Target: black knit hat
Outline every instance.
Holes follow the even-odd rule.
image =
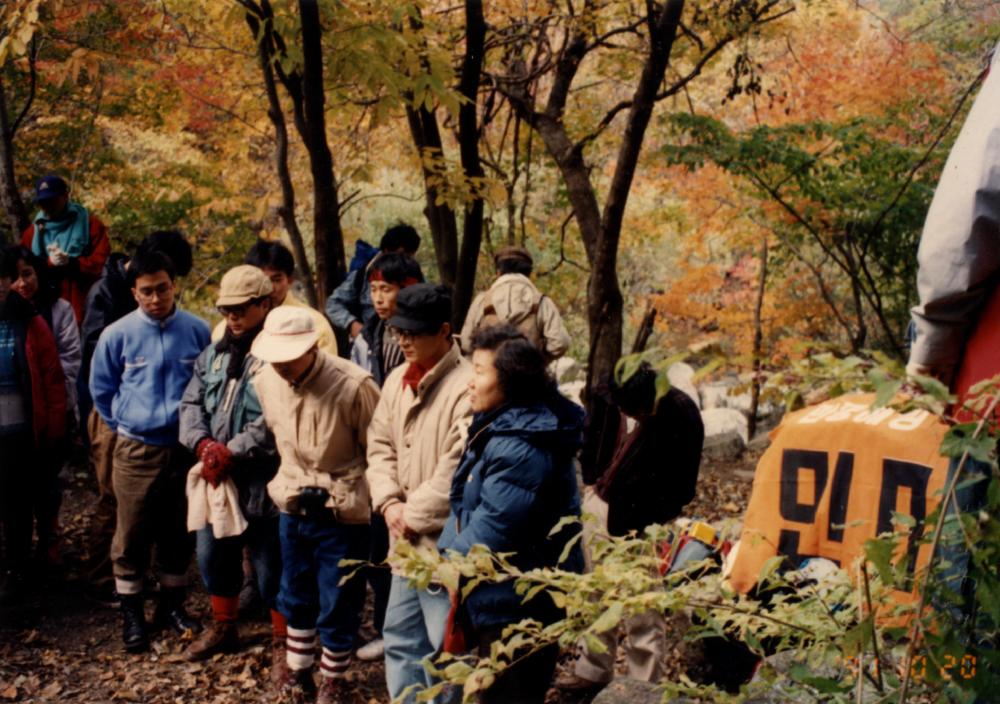
[[[388,325],[402,331],[421,334],[433,334],[438,332],[443,324],[451,321],[452,303],[450,290],[446,286],[418,283],[399,290],[396,301],[396,312],[388,321]]]

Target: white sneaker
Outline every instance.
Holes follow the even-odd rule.
[[[384,656],[385,648],[384,640],[381,638],[376,638],[358,649],[355,656],[362,661],[375,661],[380,659]]]

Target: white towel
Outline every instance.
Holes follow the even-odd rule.
[[[201,476],[202,463],[198,462],[187,472],[186,491],[188,507],[187,514],[187,527],[190,532],[199,530],[211,524],[215,539],[238,536],[246,530],[248,523],[240,510],[237,490],[231,479],[227,478],[215,488]]]

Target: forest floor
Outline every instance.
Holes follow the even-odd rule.
[[[188,663],[180,656],[187,640],[171,633],[154,635],[150,652],[140,655],[125,655],[119,641],[119,618],[115,610],[87,598],[80,574],[83,556],[80,547],[89,527],[89,509],[96,495],[92,477],[88,471],[77,469],[65,490],[62,512],[64,566],[59,577],[35,588],[26,601],[15,608],[0,609],[0,702],[146,702],[160,704],[213,704],[276,701],[269,684],[269,624],[264,618],[240,624],[244,650],[236,655],[221,655],[202,663]],[[684,514],[712,521],[741,516],[747,504],[756,457],[748,455],[731,462],[703,462],[696,499]],[[357,662],[352,672],[357,704],[380,704],[389,700],[384,687],[383,664]],[[694,667],[692,652],[683,641],[684,619],[674,619],[668,626],[669,647],[664,661],[670,676]],[[211,617],[207,598],[199,582],[188,600],[189,611],[207,623]],[[552,689],[547,697],[547,704],[579,704],[590,697],[574,697]]]

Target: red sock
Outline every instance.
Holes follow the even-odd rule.
[[[237,620],[239,601],[239,596],[226,597],[213,595],[211,597],[211,604],[214,618],[216,622],[223,623],[235,623]]]
[[[275,640],[287,638],[287,619],[279,612],[272,609],[270,611],[272,627],[272,635]]]

